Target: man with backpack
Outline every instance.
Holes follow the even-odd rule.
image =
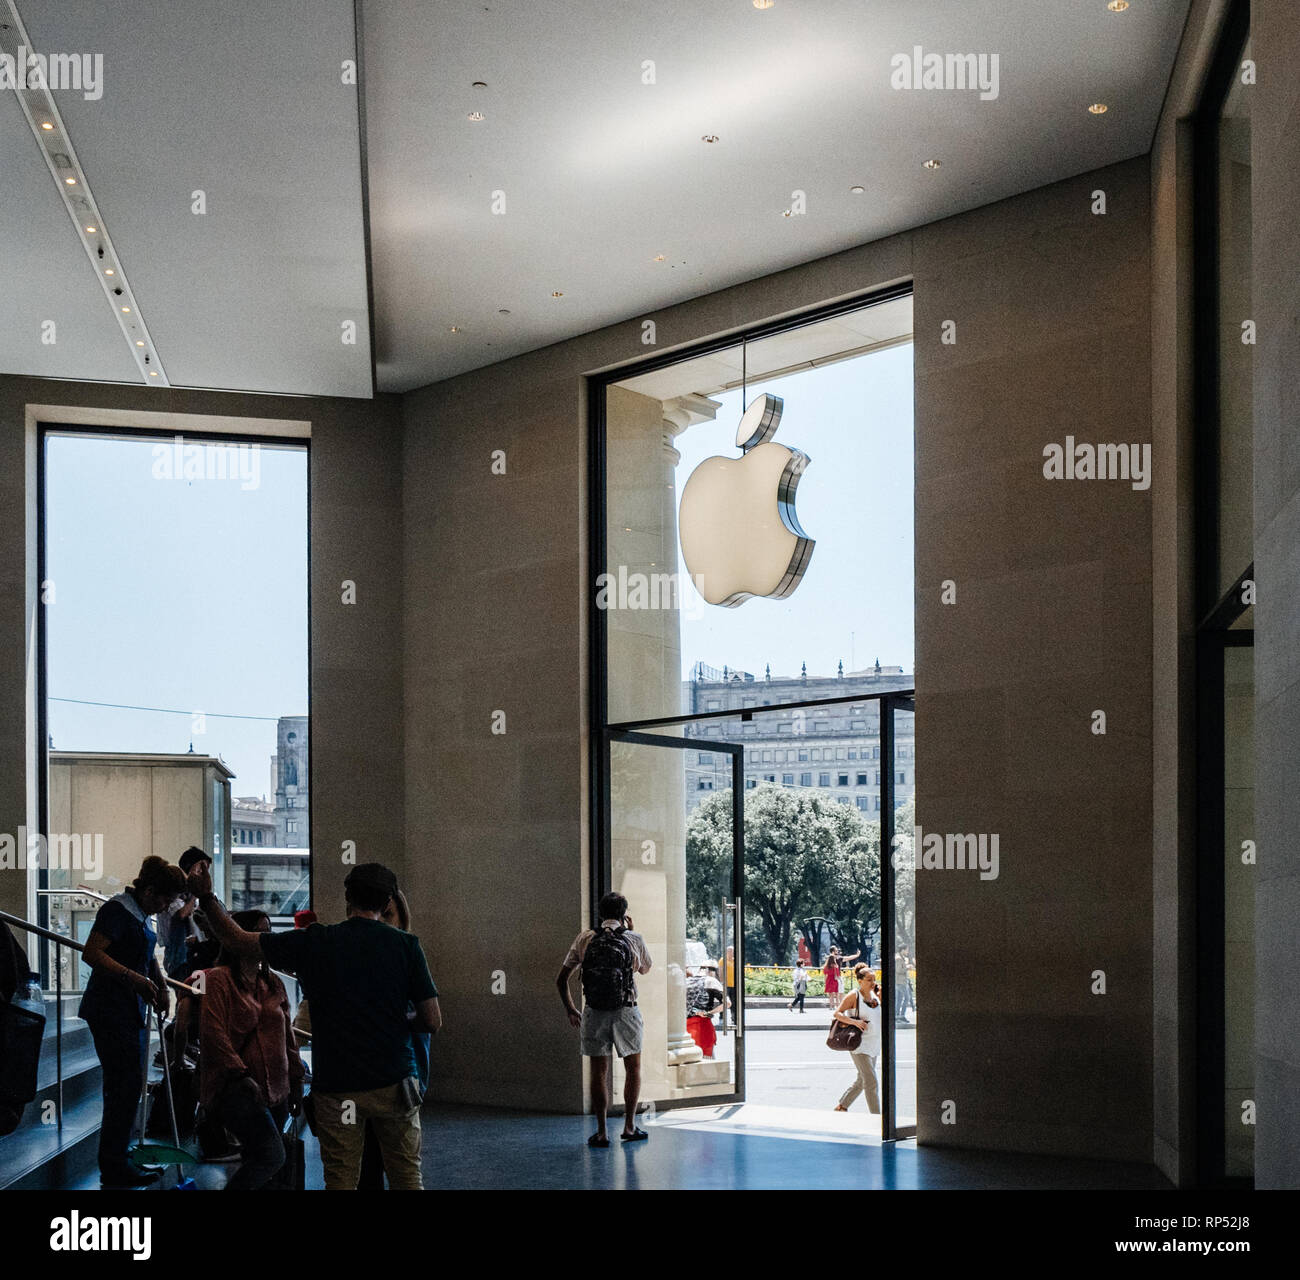
[[[592,1148],[607,1148],[606,1119],[609,1096],[609,1058],[616,1051],[625,1067],[623,1142],[644,1141],[649,1135],[635,1125],[640,1088],[640,1058],[644,1026],[638,1006],[634,974],[650,972],[651,960],[644,938],[633,930],[626,897],[611,891],[599,903],[600,924],[597,929],[581,931],[570,948],[556,981],[570,1024],[581,1031],[581,1054],[591,1059],[591,1103],[598,1127],[587,1143]],[[580,1012],[573,1003],[569,982],[574,971],[581,969],[585,1008]]]

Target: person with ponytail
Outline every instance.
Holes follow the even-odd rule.
[[[129,1164],[128,1153],[135,1112],[143,1089],[149,1020],[152,1009],[165,1010],[168,1002],[165,981],[156,957],[157,935],[151,919],[186,892],[186,873],[157,855],[145,859],[133,884],[100,907],[82,955],[91,972],[78,1012],[88,1025],[102,1069],[103,1112],[97,1153],[102,1185],[107,1188],[143,1187],[159,1176],[142,1172]]]

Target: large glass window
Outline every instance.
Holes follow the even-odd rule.
[[[638,930],[643,924],[656,967],[641,981],[646,1098],[662,1106],[740,1096],[777,1104],[833,1107],[845,1084],[842,1059],[825,1048],[823,967],[831,944],[894,976],[882,948],[879,798],[838,794],[856,779],[839,761],[880,758],[880,696],[913,688],[913,466],[911,297],[898,293],[874,303],[633,370],[600,386],[593,407],[597,537],[594,544],[595,882],[626,891]],[[762,1042],[784,1016],[805,1019],[806,1036],[774,1043],[801,1058],[800,1070],[745,1072],[744,1061],[774,1060]],[[712,962],[727,993],[704,1046],[696,1038],[692,993]],[[802,1009],[787,1010],[799,956],[811,974]],[[699,740],[742,748],[744,755],[710,759]],[[743,893],[733,897],[732,853],[743,862]],[[735,758],[755,768],[733,796]],[[763,761],[785,765],[789,772],[757,772]],[[896,788],[899,804],[911,799],[911,782]]]
[[[190,844],[211,852],[217,889],[233,908],[256,907],[280,914],[290,905],[307,905],[309,832],[308,689],[308,454],[306,446],[245,439],[98,433],[50,427],[42,435],[46,804],[52,847],[36,881],[55,929],[68,932],[82,903],[69,891],[80,885],[108,897],[120,891],[151,852],[174,862]]]

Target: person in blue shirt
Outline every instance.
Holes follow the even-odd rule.
[[[97,1152],[102,1186],[122,1189],[147,1185],[158,1177],[133,1168],[128,1157],[133,1119],[143,1089],[150,1010],[167,1008],[166,984],[155,954],[158,938],[150,919],[187,891],[185,873],[159,856],[146,857],[133,884],[99,908],[82,957],[92,971],[78,1011],[90,1029],[102,1069],[103,1113]]]

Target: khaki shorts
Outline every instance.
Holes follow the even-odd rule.
[[[615,1010],[597,1010],[588,1006],[583,1009],[580,1032],[581,1054],[588,1057],[608,1057],[614,1050],[621,1059],[642,1052],[643,1022],[639,1009],[635,1006],[628,1006]]]

